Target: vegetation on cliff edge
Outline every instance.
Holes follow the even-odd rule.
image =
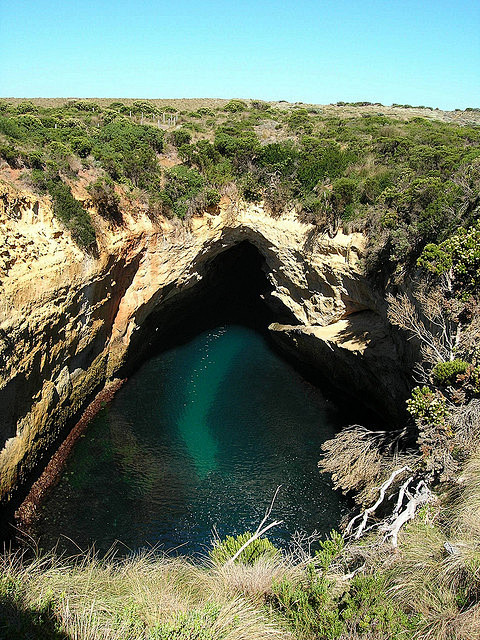
[[[401,117],[380,106],[359,116],[321,108],[235,100],[217,107],[201,107],[194,111],[182,110],[153,101],[103,102],[73,100],[50,107],[27,102],[0,101],[0,157],[10,168],[20,171],[24,182],[42,190],[59,180],[69,185],[88,174],[111,185],[115,192],[148,205],[151,215],[175,216],[184,219],[208,209],[214,211],[225,192],[253,202],[262,200],[274,215],[280,215],[286,208],[295,206],[300,217],[322,231],[334,232],[339,226],[364,230],[370,239],[369,266],[372,272],[391,273],[413,265],[428,243],[442,244],[460,228],[468,229],[478,217],[480,182],[480,129],[475,120],[463,125],[426,117]],[[91,231],[84,206],[68,220],[81,245],[89,247]],[[47,189],[57,201],[55,190]]]

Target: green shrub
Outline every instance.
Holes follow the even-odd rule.
[[[477,290],[480,283],[480,222],[468,229],[459,228],[456,233],[440,244],[428,244],[424,249],[417,263],[421,267],[438,276],[451,270],[455,278],[457,289],[460,295],[470,294]]]
[[[89,138],[85,137],[76,137],[71,141],[71,145],[74,152],[82,158],[86,158],[91,152],[93,148],[93,142]]]
[[[309,190],[313,190],[320,181],[327,177],[331,180],[341,176],[349,164],[353,163],[357,157],[353,152],[341,149],[340,145],[334,142],[322,140],[306,136],[302,140],[302,148],[299,155],[299,163],[297,175],[300,182],[303,188]]]
[[[257,177],[254,173],[250,172],[242,177],[241,182],[241,192],[244,198],[248,202],[259,202],[262,198],[262,190]]]
[[[260,144],[256,135],[252,130],[246,129],[238,123],[231,123],[218,128],[215,134],[214,148],[221,153],[221,154],[234,160],[237,167],[243,168],[248,162],[254,160],[260,152],[261,148]]]
[[[15,147],[11,145],[0,145],[0,157],[4,159],[10,167],[15,169],[21,167],[21,155],[19,151]]]
[[[406,401],[407,405],[407,409],[414,419],[426,424],[443,425],[448,414],[448,411],[445,397],[438,392],[432,391],[428,386],[414,388],[410,398]]]
[[[68,102],[67,105],[70,108],[78,111],[85,112],[91,111],[100,112],[101,110],[98,104],[90,101],[73,100]]]
[[[298,151],[293,142],[289,141],[279,142],[268,144],[262,147],[259,157],[259,165],[271,172],[278,172],[282,175],[289,176],[293,174],[295,170],[298,158]]]
[[[43,168],[45,163],[45,160],[42,153],[39,151],[32,151],[27,153],[25,157],[25,162],[28,167],[39,170]]]
[[[186,145],[190,144],[192,136],[190,132],[186,128],[182,128],[172,132],[170,135],[170,140],[173,145],[178,148],[182,146],[182,145]]]
[[[312,639],[319,638],[332,640],[339,637],[344,629],[339,610],[332,596],[331,584],[325,578],[319,577],[311,565],[307,570],[306,578],[301,581],[295,581],[284,579],[278,583],[274,583],[270,603],[273,608],[279,611],[288,622],[297,637]]]
[[[298,110],[291,112],[287,119],[288,128],[293,131],[307,134],[311,134],[313,130],[313,123],[311,117],[306,109],[298,109]]]
[[[171,210],[174,215],[180,218],[184,218],[189,208],[189,204],[201,191],[204,185],[204,179],[199,172],[183,165],[179,165],[166,171],[165,174],[166,179],[165,186],[161,194],[163,201]]]
[[[357,574],[352,580],[349,589],[341,601],[341,616],[347,629],[350,633],[354,632],[358,634],[368,634],[373,631],[382,637],[405,639],[412,637],[415,624],[390,596],[388,592],[388,585],[385,577],[380,574],[372,575]]]
[[[39,111],[38,107],[31,102],[29,101],[25,101],[20,103],[16,106],[16,112],[19,114],[33,113],[37,113]]]
[[[458,375],[464,374],[469,366],[467,362],[457,359],[452,361],[439,363],[433,368],[432,375],[435,383],[441,386],[448,386],[456,383]]]
[[[260,559],[267,559],[276,558],[280,552],[267,538],[258,538],[249,544],[242,552],[236,560],[237,563],[242,564],[253,565]],[[222,565],[235,555],[241,547],[253,535],[247,532],[236,536],[228,536],[223,540],[216,544],[209,554],[212,561],[218,565]]]
[[[58,179],[56,180],[48,180],[47,185],[48,191],[52,197],[53,203],[54,214],[72,234],[74,239],[78,245],[84,248],[90,248],[95,242],[95,232],[91,222],[90,215],[73,196],[69,187]]]
[[[230,112],[232,113],[236,113],[247,110],[246,109],[246,104],[242,100],[234,99],[228,102],[224,107],[224,111]]]
[[[0,116],[0,133],[10,138],[17,139],[22,139],[22,133],[15,119],[13,118]]]
[[[324,577],[319,576],[311,565],[304,580],[293,582],[287,579],[273,585],[273,594],[270,600],[271,606],[282,614],[289,623],[296,637],[312,640],[333,640],[337,638],[358,637],[378,637],[404,640],[412,637],[416,620],[410,618],[389,595],[387,580],[382,574],[370,575],[359,574],[346,584],[344,590],[334,589],[332,583]]]
[[[332,192],[336,205],[342,210],[348,205],[353,203],[357,187],[357,181],[351,178],[344,177],[333,181]]]
[[[328,538],[324,541],[320,541],[319,546],[320,547],[315,554],[315,560],[321,567],[324,573],[329,569],[333,561],[341,555],[345,545],[344,539],[342,535],[334,530],[332,530]]]
[[[221,196],[217,189],[212,188],[208,188],[205,192],[205,201],[207,206],[209,207],[213,207],[218,206],[219,202],[220,204]]]

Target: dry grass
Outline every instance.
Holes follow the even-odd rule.
[[[407,527],[401,538],[401,550],[391,568],[394,585],[392,591],[403,607],[409,607],[422,617],[418,637],[424,640],[471,640],[480,636],[480,452],[466,464],[462,489],[453,506],[449,505],[447,509],[440,507],[434,513],[431,507],[426,509],[422,519]]]
[[[197,615],[211,635],[204,637],[221,640],[260,640],[270,638],[289,638],[289,634],[272,623],[261,609],[262,598],[270,591],[273,578],[279,579],[291,568],[288,564],[264,562],[252,567],[238,565],[216,568],[193,563],[186,558],[173,558],[149,553],[122,560],[100,560],[91,555],[82,558],[60,559],[50,554],[27,562],[22,555],[6,554],[0,560],[0,590],[2,594],[16,584],[16,598],[21,600],[23,610],[43,610],[48,603],[59,628],[73,639],[91,640],[144,639],[164,625],[168,629],[182,628],[190,618],[198,625]],[[202,616],[211,606],[216,614]],[[178,635],[179,639],[196,637],[187,635]]]

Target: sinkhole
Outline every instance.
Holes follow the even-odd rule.
[[[269,532],[269,538],[282,547],[289,545],[293,531],[328,533],[348,510],[345,498],[333,490],[330,478],[317,471],[322,443],[353,419],[342,397],[310,381],[275,349],[266,329],[271,321],[294,323],[288,312],[273,298],[264,257],[250,242],[243,242],[207,261],[200,281],[187,290],[167,296],[167,302],[151,314],[136,333],[123,373],[129,378],[110,404],[103,408],[74,447],[61,479],[42,505],[35,533],[44,549],[56,544],[69,551],[94,545],[103,554],[118,540],[129,550],[155,546],[172,553],[203,554],[208,548],[214,532],[221,537],[255,530],[278,485],[282,485],[271,516],[283,523]]]

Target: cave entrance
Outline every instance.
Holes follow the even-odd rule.
[[[165,299],[145,320],[132,337],[126,367],[119,373],[119,377],[129,376],[142,362],[153,354],[185,342],[204,331],[221,325],[241,324],[267,335],[269,323],[297,324],[296,318],[278,299],[271,295],[273,288],[269,278],[269,268],[264,256],[251,242],[244,240],[206,260],[199,269],[202,278],[191,287],[166,292]]]

